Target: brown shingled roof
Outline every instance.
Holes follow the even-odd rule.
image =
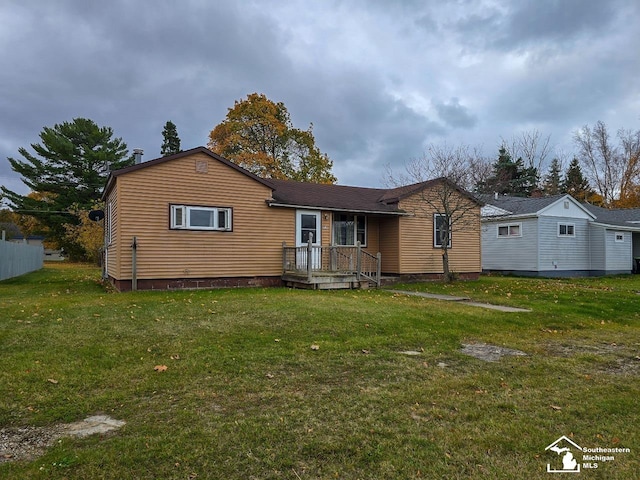
[[[274,189],[272,205],[321,208],[332,210],[346,210],[355,212],[384,213],[403,213],[397,206],[397,202],[386,202],[381,199],[388,190],[384,189],[344,186],[339,185],[307,183],[284,180],[269,179],[268,182],[272,184]]]

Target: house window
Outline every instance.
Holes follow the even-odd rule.
[[[204,230],[227,231],[231,231],[232,223],[232,209],[230,208],[175,205],[171,205],[171,217],[170,221],[171,229]]]
[[[442,214],[434,214],[434,247],[441,248],[446,245],[451,248],[452,233],[451,230],[451,222],[449,221],[447,226],[447,216]]]
[[[559,223],[558,226],[558,236],[561,237],[574,237],[575,235],[575,226],[572,224]]]
[[[362,215],[339,214],[335,213],[333,217],[333,244],[342,246],[355,245],[358,241],[362,246],[366,246],[366,217]]]
[[[497,236],[501,238],[516,237],[521,237],[522,235],[521,230],[522,232],[522,227],[521,223],[516,223],[512,224],[503,224],[497,226]]]
[[[615,242],[624,243],[625,239],[624,238],[624,233],[622,232],[615,232]]]

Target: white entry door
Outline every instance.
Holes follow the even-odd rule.
[[[296,247],[307,247],[309,238],[312,236],[312,246],[321,246],[321,213],[318,211],[302,210],[297,210],[296,215]],[[312,261],[312,268],[319,269],[321,264],[321,249],[318,248],[313,250]],[[303,265],[306,269],[307,259],[307,252],[299,249],[296,260],[299,268]]]

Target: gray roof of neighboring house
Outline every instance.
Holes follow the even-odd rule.
[[[557,195],[545,197],[520,197],[500,195],[496,198],[494,194],[478,194],[477,197],[485,204],[494,206],[507,211],[514,215],[533,214],[552,204],[566,195]]]
[[[534,214],[567,195],[557,195],[545,197],[519,197],[500,195],[496,198],[494,194],[478,194],[478,198],[486,204],[494,206],[506,211],[510,212],[510,215],[519,215]],[[640,229],[640,208],[628,209],[608,209],[596,206],[586,203],[581,203],[582,207],[596,217],[595,221],[602,224],[616,226],[621,226]]]
[[[592,205],[584,202],[582,205],[593,214],[596,216],[596,222],[616,226],[635,227],[640,228],[640,208],[620,209],[608,209]]]

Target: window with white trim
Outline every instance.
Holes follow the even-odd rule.
[[[624,236],[624,232],[615,232],[615,242],[622,243],[624,243],[625,239]]]
[[[449,248],[451,248],[452,238],[452,234],[451,221],[449,220],[447,228],[447,216],[443,214],[439,214],[435,213],[433,221],[434,229],[434,248],[443,248],[445,245]],[[447,233],[448,231],[448,242],[447,239]]]
[[[522,223],[514,223],[512,224],[501,224],[497,226],[497,236],[500,238],[522,237]]]
[[[355,245],[358,241],[362,246],[366,246],[367,239],[366,236],[366,217],[362,215],[358,215],[335,213],[333,216],[333,244],[340,246],[348,246]]]
[[[564,223],[558,223],[558,236],[561,237],[574,237],[575,235],[575,226],[574,224]]]
[[[224,231],[232,231],[232,208],[178,205],[171,205],[170,222],[171,229],[201,230]]]

